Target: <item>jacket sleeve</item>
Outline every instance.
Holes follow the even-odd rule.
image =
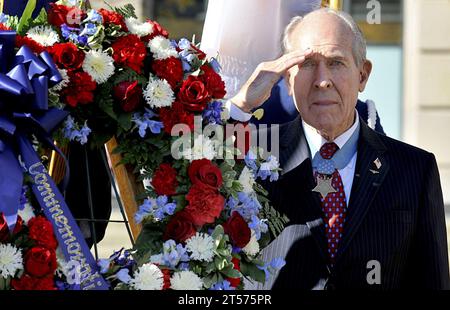
[[[409,284],[415,288],[438,289],[450,289],[447,236],[443,198],[438,169],[436,160],[433,154],[429,154],[429,161],[423,182],[424,186],[421,195],[421,199],[418,211],[416,229],[413,243],[413,247],[409,261],[407,273],[407,277],[410,279]]]

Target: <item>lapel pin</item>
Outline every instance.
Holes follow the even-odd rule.
[[[380,169],[382,165],[380,160],[381,159],[377,158],[376,159],[374,162],[375,165],[377,169]]]

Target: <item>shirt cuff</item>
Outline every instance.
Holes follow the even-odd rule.
[[[243,111],[229,100],[227,100],[225,104],[225,108],[229,113],[230,118],[240,122],[247,122],[251,119],[253,115],[249,113],[247,113]]]

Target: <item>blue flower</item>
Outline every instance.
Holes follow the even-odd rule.
[[[239,192],[238,195],[238,204],[236,204],[230,208],[231,212],[230,213],[234,210],[240,213],[241,216],[248,222],[250,221],[253,215],[257,215],[262,207],[261,205],[255,196],[251,195],[249,195],[243,192]],[[229,204],[226,206],[230,206],[230,201],[229,199]],[[233,201],[232,204],[234,203]]]
[[[269,170],[261,169],[261,167],[258,171],[257,176],[261,178],[261,180],[266,180],[267,178],[267,177],[271,176],[271,171]]]
[[[225,281],[215,283],[211,286],[210,290],[235,290],[235,288],[231,286],[231,283],[227,280],[223,280]]]
[[[255,236],[258,241],[261,237],[261,233],[266,233],[268,230],[268,226],[266,223],[267,220],[263,219],[259,219],[258,216],[252,214],[251,221],[249,224],[249,228],[253,230],[255,232]]]
[[[232,210],[233,209],[239,204],[239,201],[232,196],[230,196],[230,198],[228,200],[226,205],[227,207],[228,208]]]
[[[70,115],[66,120],[64,124],[63,132],[64,136],[70,140],[71,141],[76,141],[83,145],[87,143],[89,134],[91,133],[91,129],[87,126],[86,122],[80,130],[78,124],[75,123],[73,118]]]
[[[136,222],[138,224],[142,222],[144,218],[152,214],[153,210],[153,206],[151,200],[147,199],[146,198],[141,206],[140,204],[138,211],[135,213],[134,218]]]
[[[88,23],[84,25],[84,29],[81,31],[80,36],[90,36],[94,35],[97,31],[97,29],[98,29],[96,25],[92,23]]]
[[[162,122],[161,122],[153,120],[150,119],[156,116],[157,116],[154,112],[148,109],[147,108],[145,114],[135,113],[133,116],[132,120],[138,127],[138,131],[141,138],[144,138],[147,132],[147,129],[149,129],[151,133],[155,134],[159,134],[164,126]]]
[[[182,59],[182,67],[184,72],[190,72],[192,67],[187,60],[186,60],[182,58],[181,61]]]
[[[126,268],[122,268],[124,269],[119,270],[116,274],[117,279],[124,283],[129,283],[131,280],[131,276],[129,274],[129,270]]]
[[[163,245],[163,251],[161,254],[152,256],[151,259],[152,262],[160,264],[166,266],[170,268],[176,268],[179,263],[185,263],[189,262],[189,255],[186,250],[182,244],[178,244],[172,239],[166,241]]]
[[[84,21],[86,22],[91,21],[89,22],[99,23],[99,24],[103,22],[103,18],[101,14],[97,13],[99,12],[95,10],[90,10],[87,15],[86,19]]]
[[[190,49],[191,48],[191,44],[189,40],[185,38],[181,38],[178,43],[178,47],[182,50]]]
[[[203,113],[202,117],[208,121],[208,123],[215,124],[222,124],[221,114],[223,110],[223,103],[219,101],[214,101],[208,104],[208,105],[203,112]]]
[[[88,41],[88,37],[84,35],[80,35],[79,37],[78,35],[75,41],[75,43],[76,43],[82,46],[86,46]]]
[[[245,155],[244,160],[247,167],[255,173],[258,169],[256,162],[256,156],[253,152],[252,150],[249,150],[247,154]]]
[[[70,27],[66,24],[62,24],[61,27],[61,33],[65,40],[76,40],[77,37],[80,30],[80,29],[74,27]]]
[[[97,262],[97,264],[100,268],[100,273],[104,274],[109,270],[110,264],[110,260],[108,259],[99,259]]]
[[[176,203],[168,202],[167,196],[158,196],[154,204],[150,199],[145,199],[143,203],[135,214],[135,220],[137,223],[141,223],[145,217],[149,216],[153,216],[156,220],[160,220],[164,219],[168,215],[173,215],[176,208]]]
[[[279,171],[278,173],[279,168],[279,164],[278,160],[273,156],[271,155],[267,158],[266,162],[262,163],[258,171],[257,176],[264,180],[268,177],[270,177],[270,181],[272,182],[278,180],[279,176]]]

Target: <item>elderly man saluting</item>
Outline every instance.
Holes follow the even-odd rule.
[[[285,54],[279,59],[259,65],[249,80],[231,101],[242,115],[261,105],[269,96],[272,87],[283,74],[300,115],[297,119],[280,127],[280,163],[283,171],[279,181],[267,185],[272,201],[277,208],[289,217],[291,223],[263,252],[265,260],[283,256],[287,265],[265,285],[252,288],[344,289],[349,288],[382,289],[415,288],[450,289],[444,207],[437,165],[433,154],[377,133],[360,120],[355,108],[359,92],[363,91],[370,75],[372,64],[366,58],[365,40],[354,20],[347,14],[327,9],[321,9],[304,16],[294,18],[286,28],[284,42]]]

